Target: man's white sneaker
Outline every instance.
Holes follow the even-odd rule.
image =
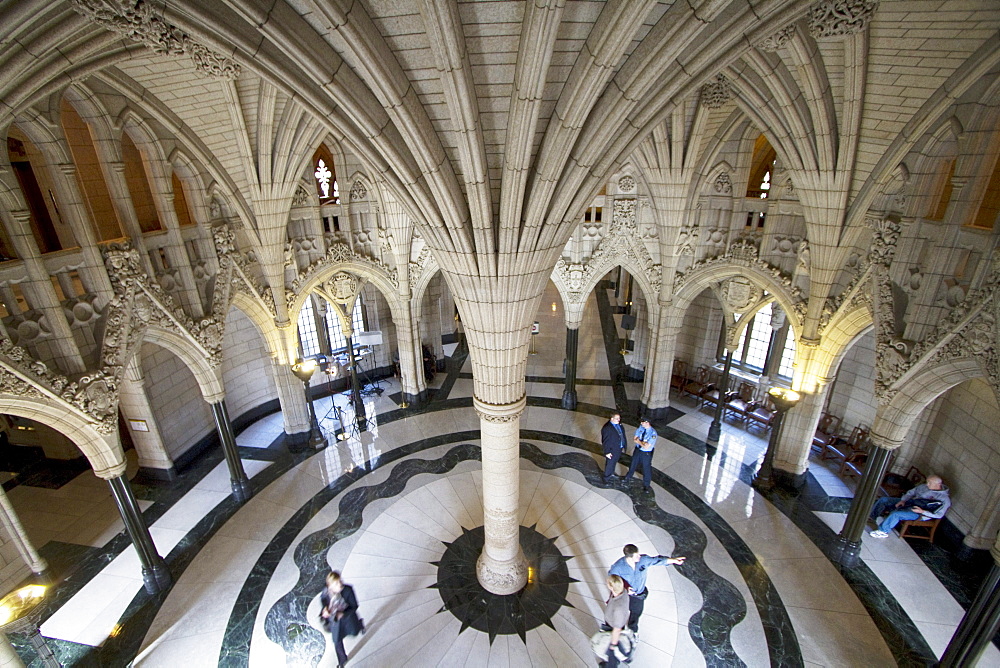
[[[884,538],[888,537],[888,533],[884,531],[879,530],[871,531],[869,535],[875,538]]]

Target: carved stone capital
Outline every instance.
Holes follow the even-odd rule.
[[[870,21],[879,5],[878,0],[822,0],[810,6],[808,21],[810,34],[815,38],[842,36],[854,34],[864,29]]]
[[[793,38],[795,33],[795,27],[790,25],[763,39],[757,44],[757,48],[766,52],[775,52],[783,46]]]
[[[732,97],[732,88],[730,82],[724,75],[720,73],[711,81],[705,84],[701,87],[700,94],[702,104],[711,109],[718,109],[724,106]]]
[[[155,13],[153,7],[142,0],[69,0],[73,9],[90,20],[109,30],[148,47],[158,54],[181,55],[186,54],[190,56],[198,72],[208,76],[235,79],[240,75],[240,66],[236,62],[217,53],[197,42],[177,27]]]
[[[473,399],[474,407],[481,419],[490,423],[499,424],[509,423],[519,419],[526,406],[526,396],[522,396],[519,400],[510,404],[492,404],[481,400],[475,397]]]

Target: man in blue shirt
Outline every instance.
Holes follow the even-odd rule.
[[[635,447],[633,452],[631,465],[628,472],[625,476],[625,481],[630,481],[641,463],[643,470],[643,486],[646,491],[651,489],[652,456],[658,434],[652,426],[649,419],[644,417],[635,433],[634,438]]]
[[[617,575],[625,581],[629,595],[629,609],[630,613],[628,627],[638,637],[638,621],[643,611],[645,598],[649,595],[646,587],[647,569],[652,566],[662,563],[669,565],[680,565],[684,563],[686,557],[673,557],[640,555],[636,546],[632,544],[626,544],[623,549],[624,557],[615,562],[609,570],[609,575]]]
[[[606,461],[602,480],[606,484],[610,483],[613,478],[617,477],[614,472],[619,459],[625,448],[625,433],[620,423],[621,417],[619,413],[614,413],[602,428],[601,433],[602,446]]]

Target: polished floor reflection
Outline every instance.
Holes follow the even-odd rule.
[[[637,401],[640,384],[620,382],[609,364],[607,317],[592,302],[582,327],[578,410],[561,410],[562,314],[544,299],[539,317],[543,325],[528,363],[528,407],[522,419],[521,524],[538,551],[538,579],[548,587],[544,595],[521,606],[474,601],[466,560],[475,558],[482,509],[478,419],[471,405],[471,367],[460,346],[451,349],[450,372],[437,374],[432,402],[419,410],[401,410],[392,398],[400,388],[390,379],[383,394],[365,400],[372,428],[315,452],[286,447],[278,413],[261,419],[236,438],[256,494],[241,508],[232,501],[221,455],[209,455],[172,485],[136,485],[159,551],[166,557],[177,582],[170,591],[153,598],[143,593],[134,554],[107,508],[107,489],[88,472],[56,489],[16,487],[10,498],[62,581],[41,626],[64,665],[211,666],[336,666],[328,636],[319,630],[317,596],[327,569],[338,569],[355,588],[369,632],[346,643],[354,666],[593,666],[589,640],[601,618],[606,570],[629,541],[646,553],[686,555],[685,566],[654,568],[634,666],[763,665],[888,666],[941,654],[963,609],[905,541],[864,539],[862,569],[844,574],[822,552],[843,521],[851,488],[833,473],[814,461],[806,495],[764,498],[748,483],[766,444],[760,436],[727,423],[718,450],[707,451],[703,438],[711,418],[689,400],[675,396],[673,418],[659,424],[652,495],[636,486],[600,484],[598,433],[610,410]],[[346,406],[345,396],[319,399],[318,413],[333,421],[331,405]],[[990,647],[982,665],[1000,665],[1000,652]]]

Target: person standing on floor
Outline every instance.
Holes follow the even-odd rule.
[[[640,555],[637,547],[632,544],[626,544],[623,549],[624,556],[614,563],[609,570],[609,575],[618,575],[626,584],[629,596],[629,613],[628,627],[638,638],[638,622],[644,607],[644,602],[649,593],[646,584],[649,567],[663,563],[670,565],[680,565],[684,563],[686,557],[676,557]]]
[[[656,431],[651,425],[649,418],[643,417],[633,439],[635,444],[630,468],[625,477],[625,481],[630,481],[641,463],[643,470],[643,487],[646,491],[651,489],[652,455],[658,435]]]
[[[323,627],[331,633],[338,660],[338,666],[346,666],[348,658],[343,641],[345,637],[353,636],[364,632],[364,625],[357,613],[358,603],[352,586],[344,583],[339,572],[333,571],[326,577],[326,587],[320,596],[322,607],[320,615]]]
[[[624,430],[621,424],[621,417],[619,413],[614,413],[601,429],[601,437],[603,450],[606,460],[603,476],[603,482],[608,485],[616,476],[614,472],[619,459],[625,448],[626,443]]]

